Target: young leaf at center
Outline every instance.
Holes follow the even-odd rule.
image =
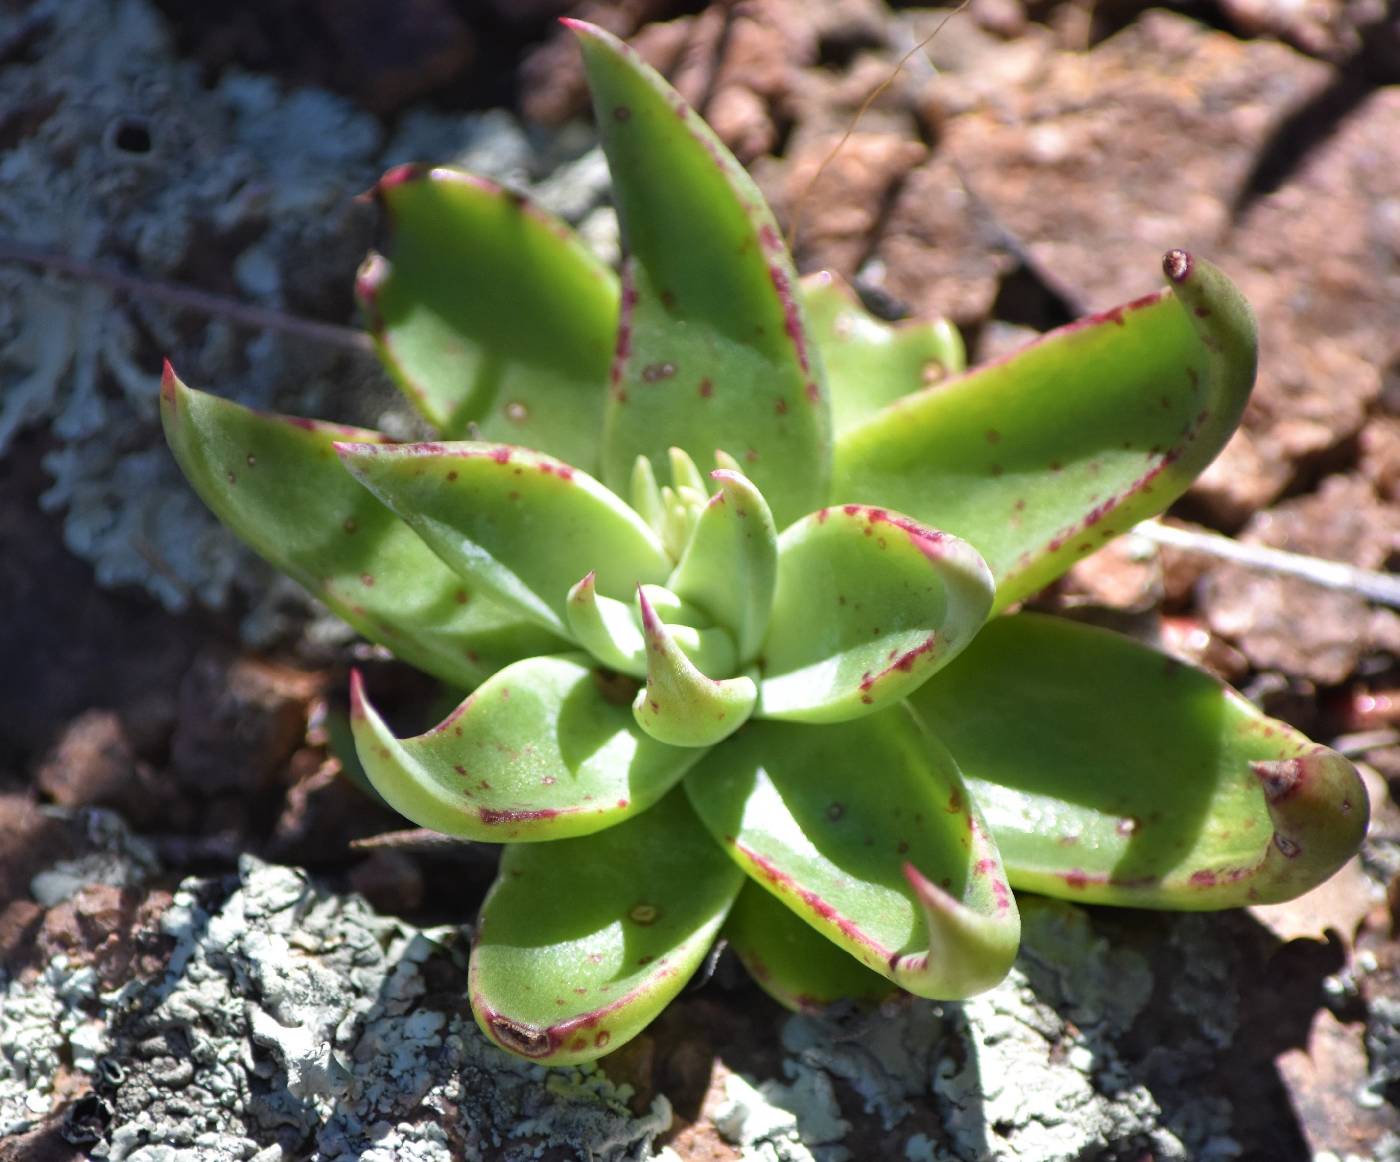
[[[762,648],[759,717],[833,723],[871,713],[904,697],[970,642],[986,617],[992,598],[992,580],[985,564],[970,544],[882,509],[849,505],[818,511],[787,529],[780,538],[775,596],[768,633]]]

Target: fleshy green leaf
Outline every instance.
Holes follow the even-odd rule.
[[[892,325],[877,319],[865,309],[846,280],[828,270],[804,277],[801,285],[810,335],[821,354],[829,386],[834,430],[838,437],[898,398],[915,393],[964,370],[966,354],[958,331],[948,320],[908,320]]]
[[[642,679],[646,672],[646,645],[641,628],[631,606],[615,599],[597,596],[595,574],[591,571],[570,590],[566,610],[570,631],[577,642],[605,667]]]
[[[714,745],[737,730],[750,717],[757,697],[757,688],[752,678],[745,676],[714,680],[699,668],[705,660],[702,652],[693,663],[677,642],[672,628],[664,624],[652,607],[645,592],[639,589],[638,600],[647,653],[647,685],[639,691],[632,707],[636,721],[651,737],[678,747],[705,747]],[[709,669],[723,673],[734,660],[733,647],[728,645],[728,657]],[[722,639],[724,631],[710,631]]]
[[[900,700],[965,647],[985,620],[992,598],[992,581],[985,564],[969,544],[882,509],[850,505],[820,510],[787,529],[780,538],[776,588],[772,617],[762,653],[759,717],[832,723],[867,714]]]
[[[476,1020],[486,1034],[509,1052],[553,1065],[578,1064],[617,1049],[644,1028],[677,995],[703,959],[744,879],[738,869],[718,850],[678,790],[636,818],[591,836],[552,843],[512,846],[504,853],[496,882],[483,905],[470,967],[470,997]]]
[[[616,277],[562,223],[517,194],[478,177],[453,169],[401,166],[385,174],[374,190],[391,232],[387,255],[370,255],[356,286],[382,359],[420,412],[448,438],[462,437],[473,422],[483,439],[533,447],[590,470],[595,469],[607,375],[618,316]]]
[[[923,732],[902,706],[884,713],[833,727],[756,722],[709,754],[683,783],[700,818],[746,872],[818,931],[872,969],[914,994],[939,999],[961,998],[995,985],[1008,970],[1018,948],[1019,918],[995,846],[976,811],[951,756]]]
[[[736,642],[740,665],[747,665],[755,658],[767,630],[776,580],[777,536],[772,515],[762,494],[744,475],[719,469],[710,475],[720,486],[699,517],[688,545],[667,586],[681,598],[705,610],[718,624],[728,629]]]
[[[830,459],[830,420],[819,356],[807,339],[796,274],[771,214],[753,182],[709,128],[634,51],[597,27],[568,21],[579,37],[626,248],[620,326],[604,426],[603,479],[616,490],[625,488],[638,453],[661,465],[672,445],[684,448],[699,462],[709,462],[717,448],[734,454],[766,497],[781,528],[826,498]]]
[[[457,686],[471,686],[518,658],[561,649],[561,640],[498,603],[444,566],[408,527],[354,481],[334,457],[335,440],[381,441],[376,432],[257,412],[185,386],[167,366],[161,389],[161,409],[167,440],[186,477],[217,516],[270,563],[293,578],[363,635],[390,648],[398,657]]]
[[[839,437],[832,495],[843,501],[885,504],[970,540],[987,560],[997,581],[997,610],[1036,591],[1110,538],[1169,505],[1222,448],[1242,414],[1255,374],[1256,336],[1250,308],[1223,273],[1175,250],[1165,259],[1171,289],[1060,329],[1010,357],[896,403]]]
[[[631,689],[577,657],[531,657],[495,674],[434,729],[413,739],[397,740],[366,699],[357,674],[352,681],[352,726],[359,758],[373,786],[392,807],[417,824],[453,836],[495,842],[557,839],[609,828],[645,810],[665,794],[695,761],[696,753],[660,744],[638,729],[629,710]]]
[[[571,589],[588,571],[595,571],[598,590],[606,595],[630,597],[638,582],[661,583],[669,574],[672,564],[653,534],[633,511],[590,476],[551,457],[511,446],[472,443],[395,445],[336,445],[349,472],[402,518],[454,570],[549,630],[567,636],[565,606]]]
[[[1178,909],[1211,909],[1291,898],[1326,879],[1354,853],[1365,833],[1369,807],[1363,785],[1349,761],[1266,716],[1210,676],[1108,631],[1027,613],[990,623],[959,659],[916,692],[911,703],[930,729],[955,753],[996,837],[1014,886],[1074,900]]]
[[[795,1011],[815,1012],[841,999],[877,1002],[897,991],[888,979],[866,968],[755,883],[747,883],[740,892],[722,931],[734,952],[760,987],[783,1006]]]

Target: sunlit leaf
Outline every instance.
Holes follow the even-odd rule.
[[[1204,262],[1173,250],[1166,261],[1171,289],[1061,328],[1021,351],[891,405],[841,436],[836,447],[833,492],[836,500],[883,504],[971,541],[987,560],[997,581],[998,610],[1032,593],[1133,524],[1164,509],[1188,487],[1235,430],[1254,380],[1257,349],[1253,314],[1225,275]]]
[[[590,1060],[621,1047],[661,1012],[700,965],[742,883],[742,873],[718,850],[679,790],[634,819],[590,836],[551,843],[512,846],[504,853],[498,877],[482,908],[470,968],[470,1001],[479,1025],[488,1036],[511,1052],[549,1064],[564,1065]]]
[[[1013,886],[1071,899],[1178,909],[1210,909],[1291,898],[1327,878],[1354,853],[1367,827],[1368,799],[1356,771],[1344,758],[1263,714],[1210,676],[1110,632],[1039,615],[1021,614],[991,622],[958,660],[918,690],[911,701],[924,723],[954,752],[1000,846]]]
[[[563,224],[522,197],[487,180],[454,169],[401,166],[387,172],[373,191],[390,228],[386,253],[370,255],[356,285],[381,357],[415,406],[448,438],[460,438],[473,422],[481,439],[533,447],[589,470],[595,470],[605,388],[618,316],[617,278]]]

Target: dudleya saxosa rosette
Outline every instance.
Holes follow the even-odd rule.
[[[469,695],[437,728],[396,739],[352,679],[352,726],[360,760],[381,796],[415,823],[462,839],[507,844],[475,931],[469,999],[483,1031],[509,1052],[557,1065],[593,1059],[632,1038],[676,995],[721,933],[766,990],[793,1008],[905,991],[950,1000],[996,985],[1015,958],[1020,928],[1013,887],[1084,902],[1201,910],[1291,898],[1327,878],[1358,848],[1369,812],[1355,769],[1200,672],[1104,630],[1009,609],[1110,539],[1179,497],[1237,426],[1255,373],[1255,330],[1248,306],[1221,272],[1179,250],[1165,256],[1167,289],[1054,332],[1009,358],[965,374],[958,336],[946,323],[882,324],[832,275],[798,279],[773,217],[740,165],[667,84],[608,33],[576,22],[627,252],[620,280],[564,227],[509,190],[452,169],[396,168],[376,186],[391,245],[365,262],[358,289],[384,364],[445,442],[396,444],[375,432],[253,412],[185,387],[167,370],[161,398],[170,444],[194,487],[229,526],[368,638]]]

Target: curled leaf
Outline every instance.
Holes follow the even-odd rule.
[[[958,660],[915,693],[910,703],[927,726],[955,752],[998,840],[1014,886],[1078,901],[1199,910],[1291,899],[1328,878],[1355,852],[1365,833],[1370,806],[1361,780],[1350,762],[1254,709],[1243,697],[1201,672],[1108,631],[1031,613],[992,621]]]
[[[1009,969],[1019,944],[1019,917],[997,851],[950,756],[900,706],[883,713],[833,727],[757,722],[706,756],[683,785],[703,823],[752,878],[813,927],[872,970],[918,996],[946,999],[962,998],[995,985]]]
[[[551,631],[567,636],[566,602],[578,578],[593,570],[599,592],[610,596],[629,595],[638,582],[664,582],[671,562],[649,529],[631,509],[589,475],[546,455],[504,445],[467,442],[402,445],[342,444],[335,448],[352,475],[402,518],[452,569]]]
[[[344,472],[333,454],[336,440],[379,444],[385,438],[372,431],[258,412],[186,387],[168,366],[161,387],[161,412],[167,440],[187,478],[213,512],[270,563],[293,578],[365,637],[389,647],[402,659],[459,687],[469,687],[518,658],[557,651],[565,642],[490,597],[446,567],[407,526]]]
[[[365,697],[358,675],[352,679],[352,728],[360,761],[375,790],[396,810],[419,825],[453,836],[493,842],[557,839],[612,827],[648,808],[666,793],[695,761],[695,752],[661,745],[635,727],[628,709],[630,691],[616,689],[616,677],[597,671],[576,657],[537,657],[514,664],[492,677],[428,733],[404,740],[396,739]]]
[[[643,590],[639,589],[638,600],[647,652],[647,685],[638,692],[633,708],[637,723],[652,737],[677,747],[705,747],[714,745],[742,726],[751,713],[758,694],[753,679],[745,675],[724,679],[709,678],[700,667],[707,662],[701,653],[693,663],[675,639],[675,630],[661,621]],[[734,650],[723,631],[709,631],[712,663],[708,668],[715,672],[724,672],[733,664]]]
[[[742,883],[742,874],[725,858],[696,819],[679,790],[631,820],[589,836],[552,843],[511,846],[503,855],[498,878],[483,904],[470,965],[470,1000],[478,1023],[487,1036],[512,1053],[555,1066],[592,1060],[625,1044],[662,1011],[700,965]]]
[[[847,505],[818,511],[787,529],[780,538],[773,612],[763,647],[759,716],[811,722],[840,721],[867,714],[902,699],[967,645],[984,621],[992,599],[992,581],[986,566],[970,544],[883,509]]]
[[[987,560],[997,581],[996,610],[1032,594],[1109,539],[1176,500],[1223,446],[1242,415],[1255,375],[1256,339],[1253,316],[1241,295],[1218,269],[1175,250],[1166,259],[1170,289],[1059,329],[1011,356],[894,403],[839,437],[832,494],[841,499],[883,503],[970,540]]]

